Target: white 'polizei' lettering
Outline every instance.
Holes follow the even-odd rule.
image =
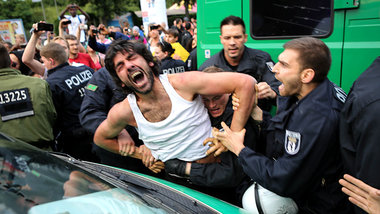
[[[85,70],[65,80],[66,85],[71,89],[72,89],[72,85],[78,86],[79,85],[82,83],[87,81],[91,79],[92,75],[92,74],[89,70]]]
[[[163,69],[163,73],[165,74],[169,74],[180,73],[185,72],[185,68],[184,66],[180,66],[178,67]]]

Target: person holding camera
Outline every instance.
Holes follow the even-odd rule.
[[[86,24],[88,19],[90,18],[88,14],[81,9],[78,5],[74,4],[70,4],[65,8],[67,9],[63,10],[60,16],[61,19],[67,18],[67,22],[63,24],[67,24],[68,33],[74,35],[76,35],[77,29],[78,29],[80,24]],[[83,43],[84,43],[86,39],[85,37],[85,33],[84,29],[81,29],[81,35],[80,42]],[[82,15],[78,15],[77,13],[77,9],[78,10],[82,13]],[[71,14],[69,15],[64,15],[67,11]]]
[[[103,24],[100,24],[97,29],[95,26],[90,26],[90,28],[88,32],[89,37],[88,40],[88,46],[89,46],[95,51],[105,54],[106,50],[107,50],[110,44],[104,44],[96,41],[96,35],[100,34],[107,35],[108,35],[115,40],[120,39],[124,40],[128,40],[132,39],[128,36],[127,36],[120,32],[115,31],[111,31],[106,28]],[[116,29],[118,28],[113,28]]]
[[[31,33],[31,37],[26,47],[22,56],[22,61],[26,66],[30,68],[31,72],[35,75],[39,76],[46,80],[47,77],[47,70],[43,64],[38,60],[36,58],[36,48],[39,38],[40,40],[41,35],[48,31],[48,32],[53,30],[53,24],[46,23],[42,22],[37,23],[33,24],[32,28],[30,32]],[[67,42],[64,38],[60,37],[54,37],[51,41],[60,44],[65,50],[67,55],[69,55],[69,46]]]

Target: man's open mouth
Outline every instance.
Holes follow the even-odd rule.
[[[137,85],[143,81],[144,79],[144,75],[141,71],[137,71],[135,72],[131,75],[131,77],[132,81]]]

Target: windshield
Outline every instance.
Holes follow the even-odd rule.
[[[47,152],[37,149],[20,141],[11,141],[0,135],[0,213],[33,213],[148,213],[165,213],[163,210],[149,206],[145,201],[133,194],[117,187],[85,171],[78,167],[51,155]]]

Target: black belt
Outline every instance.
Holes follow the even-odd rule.
[[[259,186],[256,182],[254,183],[255,187],[255,199],[256,207],[258,211],[259,214],[264,214],[260,201],[259,193],[258,192],[258,188]]]

